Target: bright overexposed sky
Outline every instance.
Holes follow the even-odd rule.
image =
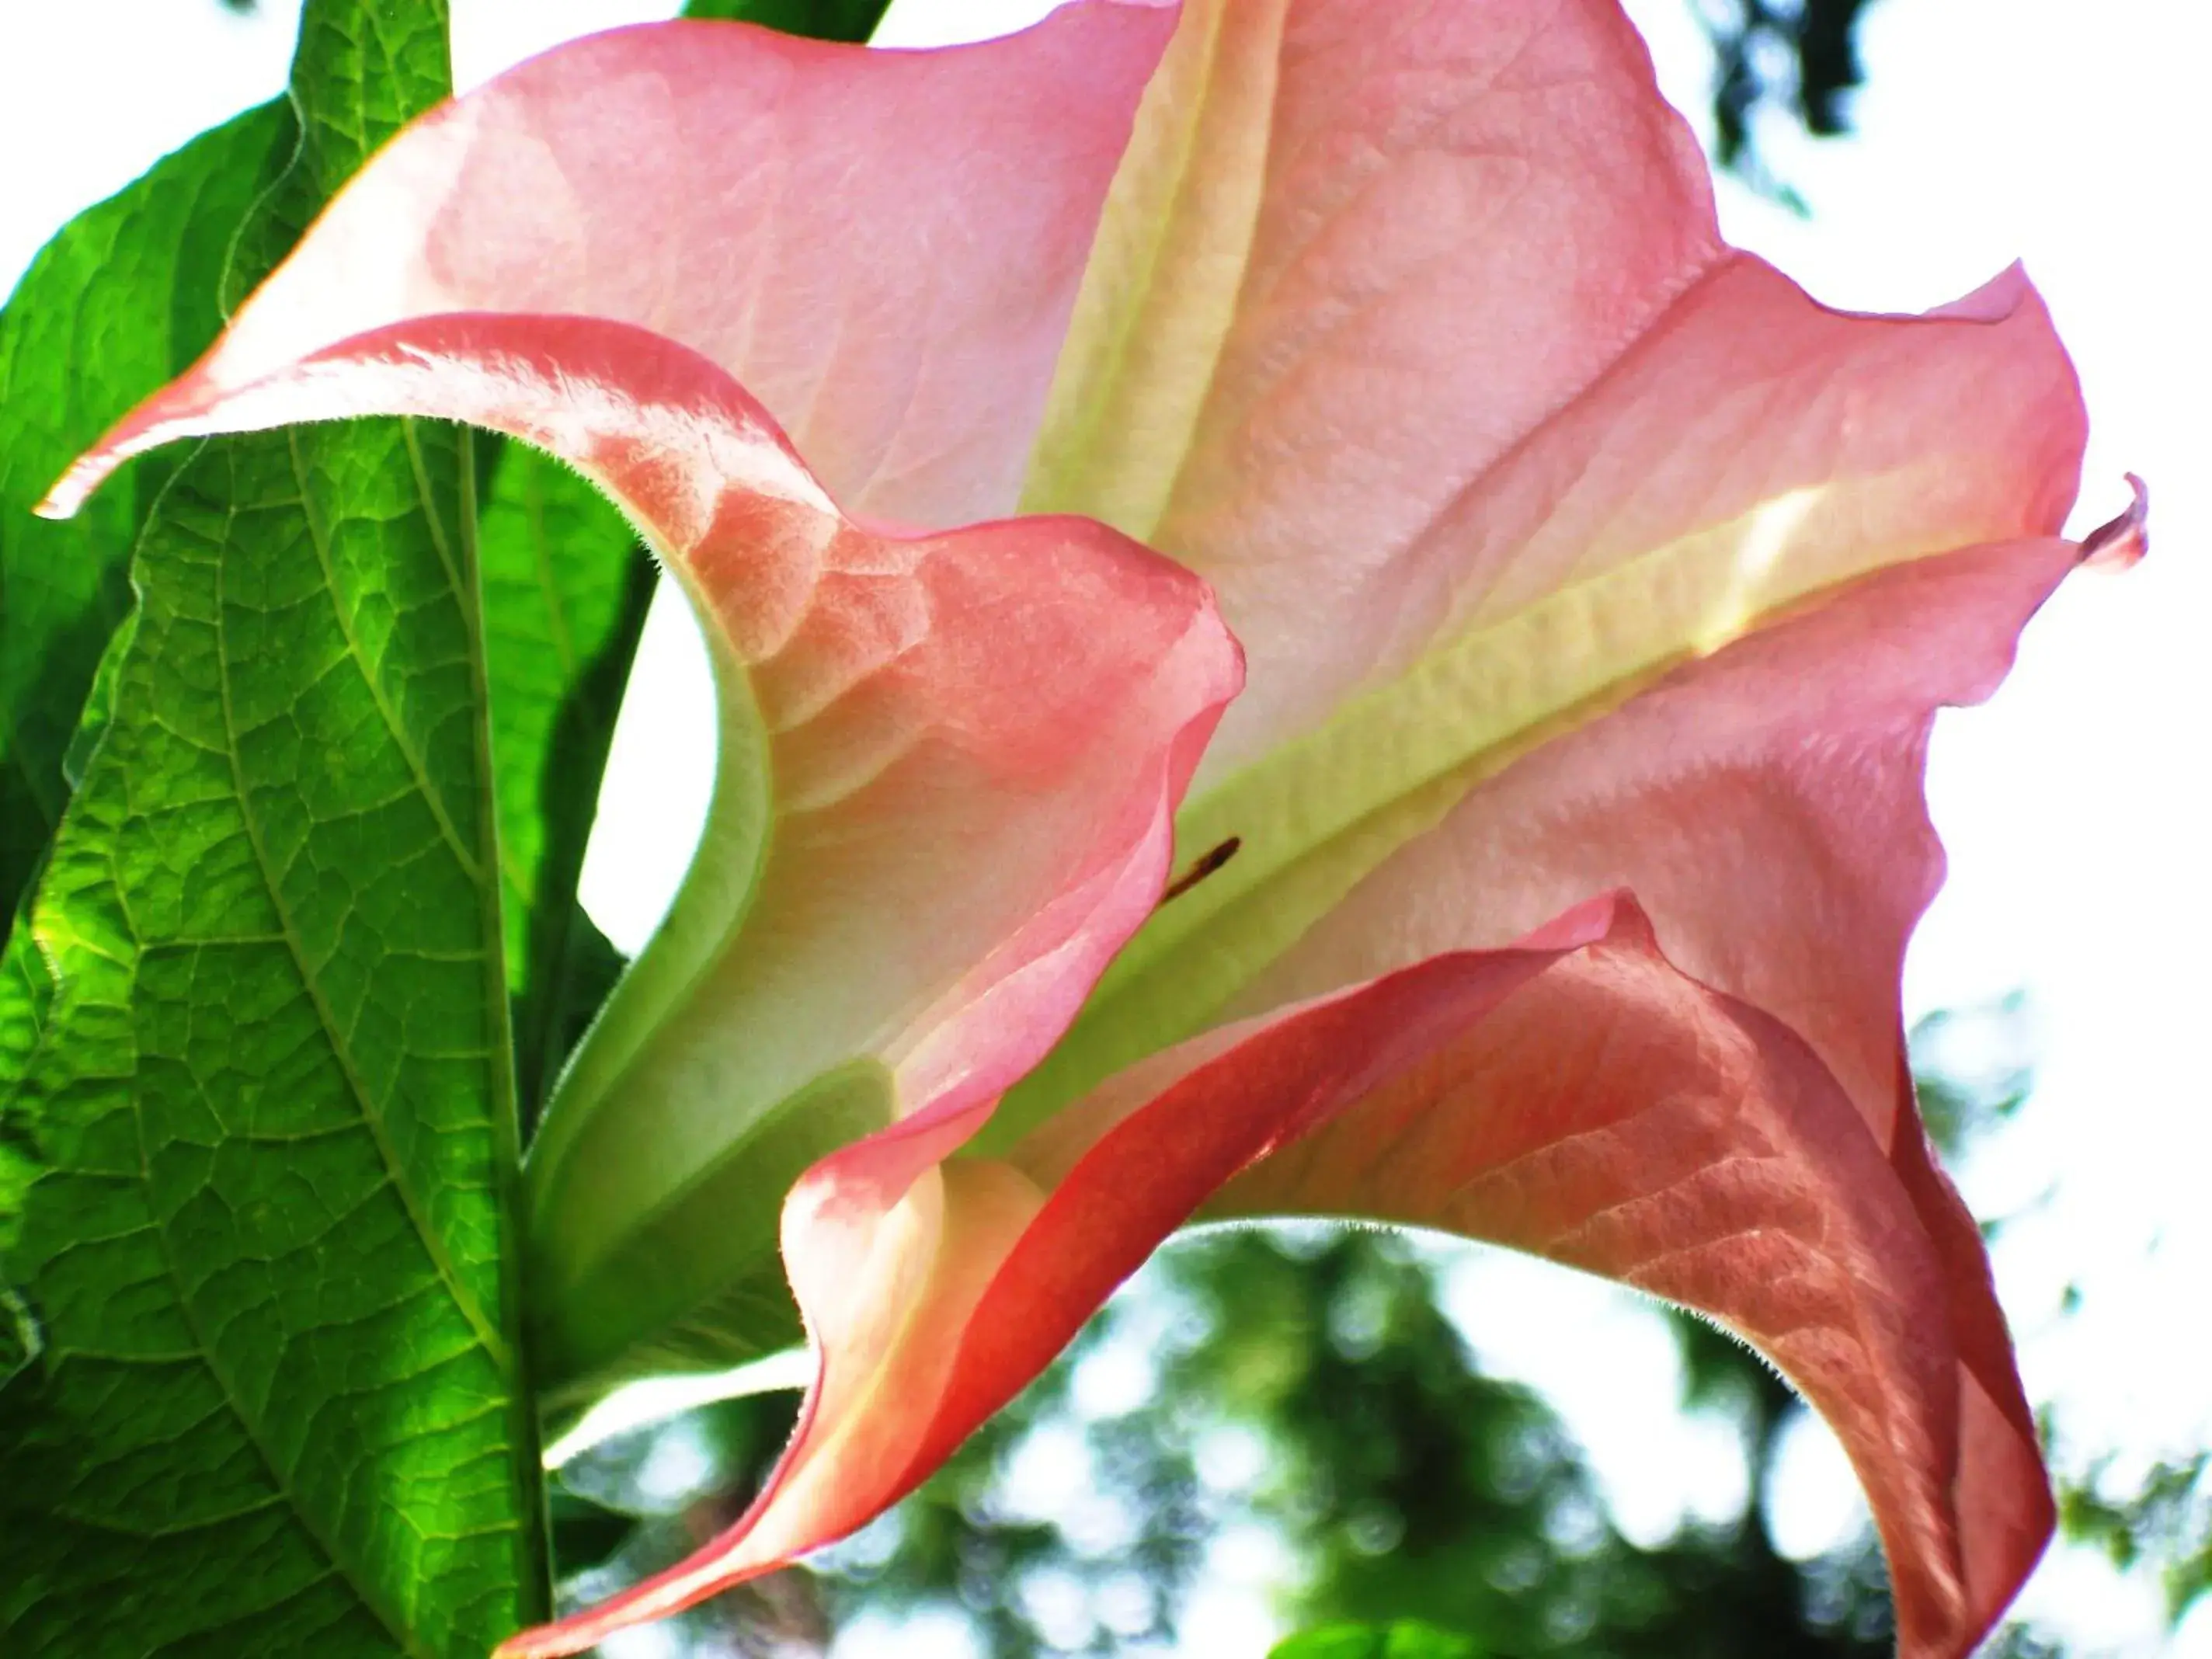
[[[2200,1328],[2212,1266],[2212,1076],[2197,1046],[2212,996],[2212,890],[2195,866],[2212,848],[2212,311],[2203,297],[2212,157],[2199,82],[2212,53],[2212,17],[2193,0],[1877,0],[1861,31],[1869,76],[1850,139],[1816,143],[1780,121],[1759,135],[1769,160],[1814,210],[1802,221],[1723,180],[1725,228],[1833,305],[1916,310],[1963,293],[2019,257],[2046,296],[2081,371],[2094,424],[2077,532],[2119,510],[2128,470],[2151,483],[2153,555],[2126,575],[2076,577],[2028,631],[2014,678],[1986,708],[1944,717],[1929,790],[1952,858],[1951,880],[1914,945],[1906,991],[1916,1012],[2027,992],[2039,1079],[2032,1102],[1961,1172],[1978,1213],[2009,1217],[1995,1253],[2031,1396],[2053,1412],[2063,1460],[2077,1468],[2109,1451],[2120,1474],[2212,1443],[2212,1365]],[[0,287],[65,220],[195,133],[280,87],[297,0],[271,0],[242,18],[207,0],[0,0]],[[1450,1274],[1450,1299],[1489,1366],[1545,1385],[1591,1450],[1625,1528],[1656,1538],[1682,1516],[1741,1502],[1723,1434],[1672,1415],[1672,1353],[1634,1303],[1586,1282],[1485,1255]],[[635,945],[678,874],[712,763],[700,660],[674,606],[658,610],[593,851],[590,896],[617,939]],[[2212,1607],[2160,1649],[2154,1585],[2122,1580],[2087,1551],[2057,1549],[2022,1604],[2075,1654],[2212,1653]],[[466,83],[568,35],[673,10],[673,0],[453,0],[458,76]],[[1789,1450],[1781,1541],[1809,1553],[1850,1523],[1849,1482],[1811,1435]],[[1630,0],[1670,95],[1701,125],[1710,61],[1685,0]],[[900,0],[890,26],[908,43],[990,33],[1040,15],[1045,0]],[[2080,1311],[2058,1316],[2066,1286],[2081,1288]]]

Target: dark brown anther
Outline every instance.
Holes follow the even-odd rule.
[[[1242,839],[1233,836],[1218,844],[1200,857],[1188,870],[1168,886],[1161,900],[1162,903],[1176,898],[1224,866],[1239,849]]]

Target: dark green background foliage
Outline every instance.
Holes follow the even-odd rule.
[[[691,0],[683,9],[686,16],[753,22],[790,33],[817,39],[854,42],[866,41],[886,8],[889,0]],[[230,10],[248,13],[257,9],[258,0],[220,0]]]
[[[1717,54],[1713,101],[1717,158],[1723,167],[1758,169],[1753,124],[1761,108],[1783,110],[1817,137],[1838,136],[1849,130],[1849,94],[1863,82],[1856,34],[1869,0],[1698,0],[1695,9]]]
[[[787,33],[819,39],[858,42],[866,40],[884,9],[888,0],[694,0],[684,9],[685,15],[755,22]],[[257,9],[258,0],[220,0],[228,10],[249,13]]]
[[[2062,1494],[2062,1525],[2070,1537],[2100,1547],[2121,1570],[2154,1571],[2163,1586],[2169,1618],[2177,1623],[2201,1597],[2212,1591],[2212,1456],[2202,1453],[2158,1464],[2132,1483],[2113,1486],[2104,1467],[2094,1470],[2089,1480]]]
[[[1415,1620],[1394,1620],[1387,1624],[1339,1624],[1322,1626],[1289,1638],[1272,1649],[1269,1659],[1484,1659],[1480,1650],[1471,1638]]]
[[[31,265],[0,319],[0,915],[11,914],[58,820],[68,792],[62,767],[99,658],[129,605],[127,556],[165,482],[184,461],[181,452],[162,451],[131,464],[73,520],[38,520],[28,512],[67,464],[137,400],[188,366],[220,328],[217,295],[234,235],[253,202],[273,181],[297,141],[289,109],[271,103],[204,136],[121,193],[80,217]]]

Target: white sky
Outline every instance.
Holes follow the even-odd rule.
[[[2125,577],[2075,579],[2029,631],[2014,679],[1986,709],[1945,717],[1929,786],[1954,873],[1914,948],[1906,988],[1915,1011],[1973,1003],[2025,987],[2039,1036],[2036,1097],[1963,1176],[1978,1213],[2015,1215],[1996,1254],[2032,1397],[2052,1407],[2070,1458],[2117,1451],[2125,1469],[2212,1442],[2212,1363],[2198,1327],[2212,1271],[2212,1082],[2195,1022],[2212,1009],[2212,890],[2194,866],[2212,847],[2212,572],[2203,547],[2212,522],[2212,331],[2202,257],[2212,153],[2198,82],[2212,56],[2212,18],[2193,0],[1880,0],[1862,31],[1869,76],[1852,140],[1814,145],[1783,124],[1762,136],[1769,158],[1814,210],[1802,222],[1723,182],[1725,226],[1832,304],[1917,309],[1963,293],[2015,257],[2025,258],[2081,368],[2094,425],[2078,532],[2119,509],[2129,469],[2153,487],[2153,556]],[[0,284],[76,210],[125,184],[160,155],[282,85],[297,0],[236,19],[210,0],[0,0]],[[1649,1535],[1727,1500],[1731,1478],[1707,1425],[1671,1426],[1672,1356],[1631,1303],[1486,1257],[1453,1275],[1452,1297],[1490,1364],[1547,1386],[1593,1451],[1625,1526]],[[658,611],[588,877],[610,933],[635,945],[676,879],[704,799],[711,738],[684,618]],[[2076,1654],[2158,1652],[2153,1587],[2124,1585],[2085,1552],[2057,1552],[2025,1604]],[[454,0],[457,70],[466,82],[573,33],[674,9],[671,0]],[[1785,1485],[1784,1541],[1810,1551],[1849,1520],[1833,1453],[1808,1436]],[[1629,0],[1677,103],[1701,111],[1708,61],[1684,0]],[[1041,0],[900,0],[893,21],[908,40],[987,34],[1038,15]],[[2166,1652],[2212,1656],[2212,1607]],[[2082,1311],[2062,1323],[2057,1298],[2069,1280],[2084,1291]]]

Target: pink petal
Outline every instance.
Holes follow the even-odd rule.
[[[1441,644],[1494,626],[1552,595],[1580,589],[1592,606],[1595,658],[1615,638],[1632,648],[1652,625],[1680,629],[1674,650],[1709,650],[1820,587],[1886,566],[1986,541],[2057,532],[2075,496],[2087,424],[2075,379],[2039,297],[2016,269],[1980,290],[1972,315],[1938,312],[1925,319],[1856,317],[1823,308],[1761,260],[1731,253],[1682,294],[1588,386],[1479,477],[1465,478],[1397,543],[1357,595],[1330,592],[1334,616],[1360,617],[1341,634],[1369,640],[1357,668],[1363,684],[1404,672]],[[1320,550],[1308,553],[1303,578],[1289,550],[1276,553],[1270,604],[1288,608],[1328,576]],[[1203,560],[1255,660],[1255,693],[1267,665],[1240,610],[1241,592]],[[1672,574],[1680,595],[1641,595],[1632,580],[1639,562]],[[1295,696],[1309,724],[1330,708],[1303,684]]]
[[[1300,970],[1331,992],[1221,1028],[1118,1074],[999,1160],[945,1157],[981,1124],[981,1108],[915,1120],[817,1165],[787,1207],[784,1247],[824,1372],[780,1475],[746,1518],[688,1563],[591,1615],[515,1644],[514,1655],[562,1654],[774,1566],[862,1522],[923,1480],[963,1437],[1041,1370],[1115,1285],[1193,1214],[1353,1214],[1448,1228],[1606,1274],[1705,1310],[1757,1344],[1820,1408],[1855,1457],[1890,1554],[1907,1659],[1955,1659],[1993,1622],[2043,1547],[2053,1512],[1974,1224],[1930,1160],[1912,1105],[1896,1006],[1897,954],[1939,862],[1917,787],[1934,706],[1984,695],[2003,672],[2018,626],[2080,554],[2055,540],[1975,550],[1869,577],[1828,603],[1680,672],[1641,699],[1505,773],[1462,807],[1467,832],[1437,836],[1369,884],[1333,954],[1293,955],[1271,994],[1298,995]],[[1627,877],[1650,888],[1654,916],[1624,897],[1579,902],[1516,941],[1528,912]],[[1336,990],[1355,966],[1377,976]]]
[[[2039,295],[2016,266],[1960,301],[1920,318],[1856,316],[1821,307],[1762,260],[1735,252],[1709,270],[1575,400],[1443,508],[1407,552],[1406,575],[1448,636],[1489,624],[1540,596],[1597,582],[1676,545],[1710,538],[1726,580],[1692,611],[1692,647],[1710,651],[1775,609],[1865,572],[1978,544],[2057,532],[2075,495],[2087,422],[2076,379]],[[1684,581],[1704,587],[1711,580],[1695,556],[1676,557]]]
[[[1172,27],[1172,10],[1091,0],[1015,37],[938,52],[866,52],[731,24],[682,21],[612,31],[550,52],[414,123],[356,178],[194,372],[211,394],[232,391],[347,337],[414,317],[475,310],[586,315],[632,323],[686,343],[728,370],[769,409],[838,500],[855,510],[928,526],[965,523],[1010,511],[1103,198],[1139,94]]]

